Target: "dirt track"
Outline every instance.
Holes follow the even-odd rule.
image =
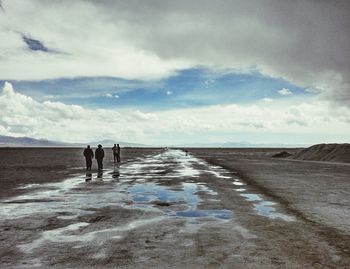
[[[21,186],[29,191],[24,194],[2,200],[0,229],[2,229],[0,251],[2,268],[143,268],[346,268],[350,261],[348,250],[340,244],[334,244],[323,232],[327,225],[309,221],[308,214],[275,193],[267,183],[244,174],[243,164],[236,170],[229,159],[218,161],[228,169],[212,164],[215,158],[210,154],[209,162],[177,150],[170,150],[138,158],[106,170],[101,174],[77,174],[61,182]],[[198,151],[193,154],[208,158],[207,153]],[[340,240],[347,241],[346,234]]]

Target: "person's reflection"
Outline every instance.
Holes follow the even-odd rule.
[[[119,178],[120,175],[119,168],[117,165],[114,165],[113,174],[112,172],[112,177],[115,179]]]
[[[101,169],[99,172],[98,170],[97,178],[101,180],[102,180],[103,176],[103,172]]]
[[[92,180],[92,173],[89,171],[90,172],[86,172],[86,176],[85,181],[87,182]]]

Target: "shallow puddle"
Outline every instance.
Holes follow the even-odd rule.
[[[254,208],[257,211],[259,215],[274,219],[281,219],[285,221],[294,221],[296,220],[294,216],[287,215],[282,213],[278,213],[274,207],[276,203],[269,201],[264,200],[261,195],[249,193],[241,193],[240,196],[245,197],[247,201],[253,202]]]
[[[239,194],[242,196],[246,198],[246,200],[251,201],[261,201],[262,199],[259,195],[255,194],[251,194],[249,193],[247,194]]]
[[[167,208],[163,212],[166,216],[171,217],[202,218],[210,218],[220,220],[227,220],[232,218],[233,214],[231,210],[207,210],[197,209],[197,207],[202,201],[197,193],[200,192],[206,192],[210,195],[218,195],[210,189],[203,183],[198,184],[196,183],[182,183],[182,187],[178,190],[174,190],[151,183],[140,184],[130,187],[127,191],[130,195],[135,207],[145,207],[145,203],[149,207],[159,206]],[[185,210],[172,209],[172,205],[175,205],[179,204],[188,208]]]
[[[186,217],[197,218],[211,218],[218,219],[227,220],[231,219],[233,215],[232,211],[228,210],[187,210],[185,211],[180,211],[176,212],[176,216]]]
[[[237,188],[239,189],[234,189],[238,192],[243,192],[247,190],[244,188]]]
[[[254,209],[258,215],[266,217],[273,219],[281,219],[285,221],[294,221],[297,219],[293,216],[288,215],[282,213],[276,212],[276,208],[273,206],[279,206],[275,203],[270,201],[265,200],[261,195],[250,193],[245,193],[247,190],[247,188],[242,188],[242,186],[248,185],[244,181],[237,178],[236,172],[231,172],[226,170],[226,169],[219,166],[207,164],[205,161],[200,160],[198,163],[202,165],[206,165],[211,169],[203,171],[213,174],[216,178],[223,179],[232,180],[232,184],[240,188],[234,188],[238,193],[248,201],[253,203]],[[235,178],[232,176],[235,175]]]
[[[229,221],[235,216],[233,212],[222,207],[218,193],[213,190],[204,182],[198,182],[201,175],[209,176],[214,180],[232,180],[234,185],[238,186],[247,185],[242,181],[231,176],[232,172],[218,166],[212,166],[203,161],[198,159],[179,150],[168,150],[163,153],[134,160],[134,161],[115,166],[111,169],[97,173],[89,171],[85,174],[70,178],[62,182],[21,186],[33,190],[29,193],[1,202],[0,219],[5,220],[37,216],[48,218],[56,217],[62,221],[70,222],[66,226],[42,232],[39,238],[30,243],[23,244],[19,247],[24,251],[29,252],[43,244],[49,242],[63,243],[68,242],[76,242],[78,247],[88,241],[94,241],[97,237],[101,243],[111,239],[121,239],[127,231],[167,219],[180,219],[184,221],[185,231],[194,232],[205,224],[216,225]],[[145,210],[144,219],[130,220],[127,224],[117,225],[110,223],[108,228],[98,228],[89,222],[82,222],[81,218],[85,220],[87,215],[93,215],[108,207],[116,207],[116,206],[131,210]],[[244,198],[252,203],[257,214],[271,218],[277,218],[290,221],[292,217],[276,212],[273,202],[265,201],[260,195],[245,193],[246,188],[237,188],[236,190]],[[147,215],[147,211],[157,215],[156,217]],[[210,208],[205,208],[206,204],[210,204]]]
[[[2,202],[0,214],[1,219],[17,219],[40,215],[44,218],[54,217],[70,223],[66,226],[42,232],[39,238],[30,243],[20,245],[21,250],[29,252],[43,244],[50,242],[62,243],[67,242],[76,242],[77,246],[98,237],[100,241],[122,238],[125,232],[154,222],[173,218],[185,220],[185,227],[191,227],[193,232],[206,223],[210,224],[226,222],[234,216],[232,211],[220,208],[220,201],[217,193],[209,188],[205,182],[194,182],[203,171],[197,168],[196,158],[184,155],[181,151],[172,150],[160,154],[115,166],[111,169],[102,171],[98,173],[89,171],[85,174],[73,177],[61,182],[55,183],[26,185],[20,187],[31,189],[32,191]],[[146,213],[143,220],[131,220],[126,224],[98,230],[88,231],[101,226],[91,226],[91,222],[80,222],[82,216],[92,215],[109,206],[119,206],[128,209],[149,210],[162,215],[148,219]],[[162,182],[170,181],[177,178],[181,179],[182,183],[168,183],[163,187]],[[203,208],[209,198],[212,204],[210,209]],[[213,209],[213,204],[217,204],[217,208]]]

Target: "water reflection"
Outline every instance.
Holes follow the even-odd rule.
[[[88,172],[87,170],[85,180],[87,182],[92,180],[92,174],[89,170]]]
[[[59,220],[70,220],[68,226],[45,231],[34,241],[19,247],[25,251],[32,251],[32,249],[48,242],[55,242],[64,244],[68,242],[76,242],[83,245],[85,241],[103,242],[112,238],[122,238],[123,232],[166,219],[182,220],[186,226],[186,230],[191,232],[205,224],[219,224],[227,222],[235,216],[231,210],[224,209],[221,201],[213,199],[221,197],[204,182],[193,183],[205,172],[208,177],[208,171],[213,168],[215,172],[210,175],[212,179],[223,178],[228,178],[229,172],[219,167],[208,168],[206,163],[195,158],[190,155],[184,158],[185,154],[175,150],[170,150],[164,153],[138,159],[132,162],[113,166],[113,169],[100,171],[96,174],[86,171],[85,181],[97,180],[90,184],[83,183],[84,173],[77,177],[70,178],[62,182],[42,184],[37,191],[18,196],[6,202],[0,203],[0,219],[10,219],[36,216],[40,214],[44,217],[56,214]],[[128,220],[126,215],[125,224],[117,226],[111,223],[108,227],[92,224],[90,228],[83,231],[81,229],[89,226],[91,222],[81,222],[83,217],[98,213],[102,210],[116,206],[131,209],[150,211],[156,211],[156,216],[148,219],[146,214],[139,220]],[[232,187],[246,199],[250,201],[258,214],[272,218],[280,218],[291,221],[293,217],[278,213],[271,202],[264,200],[262,195],[242,193],[251,188],[245,182],[235,178]],[[24,201],[29,206],[23,206]],[[191,181],[193,182],[180,183],[184,181]]]
[[[185,210],[187,211],[182,211],[176,212],[176,216],[186,217],[197,218],[209,217],[211,218],[227,220],[232,218],[232,211],[228,210]]]
[[[254,194],[248,193],[247,194],[243,193],[239,195],[241,195],[241,196],[245,197],[247,201],[259,201],[263,200],[258,194]]]
[[[101,170],[99,170],[97,176],[98,179],[102,180],[103,178],[103,171]]]
[[[172,189],[152,183],[148,183],[144,184],[140,184],[130,187],[128,190],[135,207],[142,207],[140,208],[159,206],[166,206],[166,208],[162,210],[164,214],[170,217],[201,218],[208,218],[218,220],[230,220],[233,216],[232,211],[223,209],[198,209],[198,205],[200,205],[202,200],[200,198],[197,193],[200,191],[215,195],[213,191],[203,184],[191,183],[182,183],[182,188],[176,190]],[[178,209],[175,204],[184,206],[186,210],[178,210]],[[172,205],[175,205],[174,209]]]
[[[119,169],[119,165],[114,165],[113,169],[112,176],[114,179],[119,178],[120,174]]]
[[[276,203],[269,201],[264,200],[261,195],[249,193],[241,193],[240,196],[245,197],[247,201],[253,202],[254,208],[258,213],[258,215],[264,216],[272,219],[276,219],[278,218],[287,221],[294,221],[296,220],[294,216],[292,216],[281,213],[276,212],[276,208],[273,206],[277,204]]]

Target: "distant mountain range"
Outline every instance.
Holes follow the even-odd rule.
[[[104,146],[111,146],[115,143],[119,143],[123,147],[151,147],[151,145],[140,144],[136,143],[132,143],[120,141],[108,140],[95,141],[86,143],[69,143],[56,141],[52,141],[43,139],[37,139],[26,137],[21,137],[1,136],[0,134],[0,147],[84,147],[88,144],[95,148],[98,144],[102,144]],[[187,147],[210,148],[257,148],[285,148],[306,147],[311,146],[306,144],[279,144],[275,143],[263,144],[257,144],[251,143],[244,141],[239,142],[212,143],[176,144],[178,145],[171,145],[171,147]]]
[[[136,143],[125,142],[121,141],[111,140],[100,140],[102,141],[88,142],[90,143],[81,144],[82,146],[86,146],[88,144],[94,147],[98,145],[99,144],[106,146],[110,145],[111,146],[112,146],[117,143],[119,143],[121,147],[148,147],[148,145]]]
[[[33,147],[37,146],[44,147],[67,146],[68,146],[68,144],[54,141],[51,141],[43,139],[37,139],[26,137],[18,137],[4,136],[0,136],[0,146],[3,147]]]
[[[241,142],[234,142],[214,143],[199,143],[187,144],[175,145],[178,147],[188,147],[209,148],[290,148],[303,147],[307,147],[311,145],[307,144],[289,144],[273,143],[269,143],[263,144],[265,143],[257,143],[259,144],[243,141],[239,141]]]
[[[0,147],[84,147],[88,144],[94,147],[100,144],[107,146],[107,145],[111,146],[115,143],[119,143],[123,147],[146,147],[147,145],[119,141],[109,140],[96,141],[87,143],[68,143],[64,142],[52,141],[44,139],[37,139],[26,137],[21,137],[1,136],[0,134]]]

